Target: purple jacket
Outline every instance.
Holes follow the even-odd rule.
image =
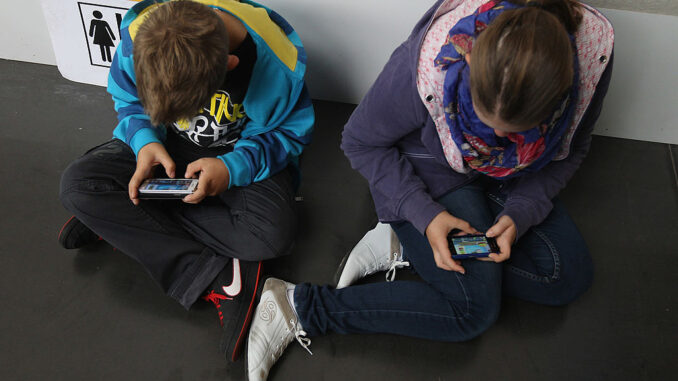
[[[435,13],[442,0],[429,9],[415,26],[409,38],[396,49],[380,74],[345,126],[341,147],[354,168],[368,180],[379,220],[385,222],[408,220],[423,234],[430,221],[445,208],[434,200],[482,175],[472,170],[469,174],[458,174],[448,165],[433,121],[421,100],[416,87],[417,65],[421,45]],[[539,171],[503,182],[502,190],[508,194],[503,211],[497,218],[507,214],[516,223],[518,238],[531,227],[540,224],[553,208],[552,200],[566,184],[581,164],[590,147],[592,130],[601,110],[603,99],[607,91],[612,71],[612,56],[597,86],[593,97],[578,127],[567,158],[552,162]]]

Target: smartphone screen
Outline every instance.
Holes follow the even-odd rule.
[[[140,189],[144,190],[153,191],[166,191],[170,192],[179,191],[188,191],[195,180],[191,179],[152,179],[142,185]]]
[[[468,235],[464,236],[450,236],[450,246],[453,256],[468,256],[479,257],[488,256],[489,254],[498,252],[498,248],[492,238],[488,238],[483,235]]]
[[[186,179],[156,178],[147,180],[139,187],[139,197],[147,199],[158,198],[181,198],[194,192],[197,187],[198,181],[197,179]]]

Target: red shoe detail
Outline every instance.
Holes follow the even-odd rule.
[[[220,321],[220,323],[223,327],[223,317],[222,312],[218,309],[220,309],[220,304],[221,300],[233,300],[233,298],[217,293],[213,290],[211,290],[208,294],[202,297],[205,300],[211,302],[216,306],[218,313]]]
[[[260,261],[258,265],[257,275],[254,289],[249,307],[247,313],[245,321],[242,327],[235,346],[233,351],[231,360],[236,361],[239,355],[242,346],[242,342],[246,336],[252,316],[253,309],[261,273],[262,267],[262,262]]]
[[[60,238],[62,233],[64,229],[70,222],[72,220],[76,217],[74,215],[70,217],[63,225],[59,232],[58,236],[58,240]]]

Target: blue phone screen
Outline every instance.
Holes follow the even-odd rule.
[[[153,190],[172,191],[176,191],[187,190],[191,184],[192,180],[171,179],[167,180],[163,179],[152,179],[144,189]]]
[[[459,236],[452,239],[455,250],[457,255],[474,254],[488,254],[492,252],[490,246],[485,237],[481,236]]]

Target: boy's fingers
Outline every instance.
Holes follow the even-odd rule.
[[[130,180],[130,182],[128,186],[128,192],[130,200],[136,205],[138,204],[138,189],[141,183],[141,177],[142,177],[138,170],[136,171]]]
[[[176,165],[172,158],[167,152],[163,146],[159,145],[159,150],[156,145],[155,150],[149,158],[152,163],[158,164],[158,163],[164,167],[166,173],[169,178],[175,178],[175,173]]]
[[[175,169],[176,167],[174,161],[168,157],[162,162],[161,163],[165,169],[166,173],[169,178],[174,178],[175,176]]]
[[[187,203],[196,204],[203,200],[205,197],[205,193],[199,189],[193,193],[185,197],[184,197],[183,201]]]
[[[196,173],[201,172],[202,168],[200,160],[189,163],[186,169],[185,176],[185,178],[192,178]],[[199,184],[198,189],[201,185]]]
[[[183,201],[188,203],[197,204],[205,198],[207,194],[207,189],[208,181],[199,181],[197,189],[191,194],[185,197],[184,197]],[[188,168],[187,170],[187,176],[188,174]]]

